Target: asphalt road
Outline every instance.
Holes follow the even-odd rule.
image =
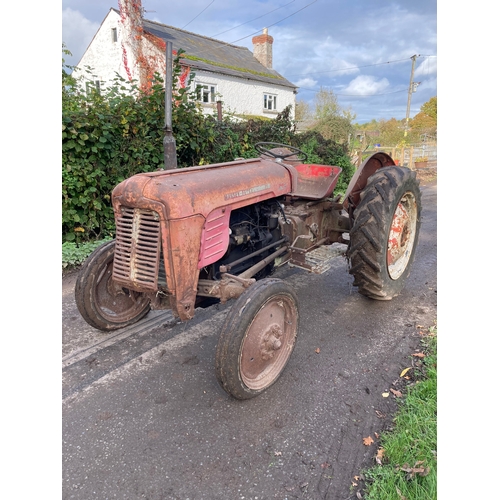
[[[329,270],[318,276],[296,268],[282,267],[273,276],[287,280],[296,290],[300,303],[300,332],[296,347],[281,379],[261,396],[244,402],[232,399],[218,386],[213,367],[218,334],[231,303],[200,310],[192,321],[178,324],[168,312],[152,313],[139,326],[108,336],[86,325],[80,317],[72,296],[72,277],[63,280],[62,499],[147,499],[151,500],[170,499],[323,499],[340,500],[355,499],[363,484],[355,479],[363,468],[373,465],[377,447],[376,434],[390,427],[396,404],[395,397],[384,398],[403,369],[411,365],[412,354],[420,348],[420,331],[434,324],[437,314],[437,259],[436,210],[437,188],[435,183],[422,187],[423,209],[420,239],[412,272],[402,293],[390,302],[372,301],[356,293],[343,256],[335,257]],[[374,444],[365,447],[363,438],[372,436]]]

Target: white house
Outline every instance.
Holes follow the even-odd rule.
[[[94,75],[93,80],[100,89],[108,86],[117,74],[126,79],[136,79],[143,88],[147,88],[155,71],[165,75],[166,42],[171,40],[175,56],[180,48],[184,51],[181,61],[182,69],[181,85],[186,85],[190,71],[195,73],[194,85],[199,88],[198,97],[205,113],[213,113],[218,101],[222,101],[223,110],[240,115],[251,115],[274,117],[288,105],[292,105],[292,119],[294,115],[297,87],[272,69],[272,49],[273,39],[264,28],[262,35],[253,37],[254,50],[253,54],[246,48],[233,45],[142,18],[143,9],[140,0],[120,0],[118,10],[111,8],[76,68],[79,72],[91,66]]]

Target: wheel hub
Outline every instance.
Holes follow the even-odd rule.
[[[283,331],[279,325],[274,324],[266,331],[262,339],[260,348],[261,356],[263,360],[269,360],[275,355],[275,351],[279,350],[282,345],[281,339],[283,335]]]
[[[269,299],[254,318],[248,330],[242,345],[240,361],[240,371],[241,377],[246,386],[254,390],[262,389],[274,381],[281,371],[289,358],[294,341],[298,320],[295,307],[291,299],[285,296],[276,296]]]
[[[107,290],[110,296],[115,297],[119,296],[120,295],[126,295],[126,294],[122,286],[116,283],[112,278],[112,272],[110,268],[107,272],[106,281],[107,279],[106,285],[107,283]]]
[[[401,276],[407,267],[412,251],[415,239],[417,219],[417,206],[415,198],[412,193],[407,192],[400,200],[395,210],[388,238],[387,257],[387,264],[390,277],[395,280]]]

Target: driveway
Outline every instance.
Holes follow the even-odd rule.
[[[421,349],[420,332],[433,325],[437,315],[437,288],[436,182],[423,186],[423,209],[420,239],[412,272],[401,295],[388,302],[371,301],[355,291],[344,256],[333,258],[330,269],[320,276],[283,265],[274,275],[292,284],[299,297],[301,321],[297,346],[280,380],[261,396],[247,401],[233,400],[219,386],[215,378],[214,359],[219,330],[232,303],[198,310],[194,319],[186,323],[176,322],[168,312],[152,312],[141,324],[108,336],[88,326],[79,315],[73,297],[74,274],[63,278],[62,499],[148,499],[217,500],[256,499],[355,499],[363,484],[356,479],[362,469],[373,465],[377,447],[377,434],[390,427],[397,402],[392,392],[389,398],[381,396],[395,386],[403,369],[411,365],[413,353]],[[371,436],[375,443],[366,447],[362,439]]]

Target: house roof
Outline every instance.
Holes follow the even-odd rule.
[[[177,28],[156,22],[143,19],[143,30],[165,41],[171,41],[174,51],[181,49],[185,51],[184,58],[181,59],[181,63],[195,69],[223,74],[282,86],[296,89],[297,87],[274,70],[267,68],[259,62],[247,48],[237,46],[207,37],[199,35]]]

